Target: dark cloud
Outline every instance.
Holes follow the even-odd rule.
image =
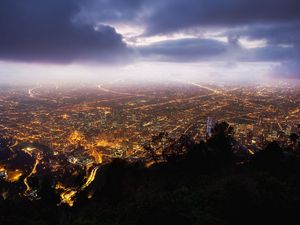
[[[228,36],[228,42],[224,42],[210,39],[192,38],[183,39],[167,41],[163,41],[146,46],[140,47],[136,50],[140,53],[141,57],[147,60],[160,61],[185,62],[222,61],[230,63],[237,62],[275,62],[277,63],[284,62],[281,67],[283,68],[292,64],[294,69],[300,58],[300,48],[296,47],[276,45],[268,45],[264,47],[250,48],[246,48],[240,44],[239,37],[237,36]],[[289,69],[285,69],[285,73],[288,73]],[[293,62],[291,63],[285,63],[287,62]]]
[[[183,39],[168,41],[162,41],[151,45],[138,48],[138,50],[143,57],[149,59],[153,60],[168,61],[177,61],[181,62],[192,61],[205,60],[205,61],[214,59],[219,56],[225,54],[229,47],[226,43],[214,40],[207,39],[187,38],[188,39]]]
[[[154,60],[184,62],[191,61],[205,61],[220,60],[232,62],[273,62],[282,63],[278,73],[288,74],[290,70],[292,77],[298,76],[300,56],[300,0],[294,0],[155,0],[28,0],[24,1],[16,0],[0,0],[0,60],[38,61],[56,63],[91,61],[102,63],[109,63],[128,60],[131,56],[145,60]],[[140,26],[146,30],[143,36],[164,35],[189,32],[197,32],[197,38],[164,41],[141,47],[129,47],[124,43],[122,35],[117,33],[113,25],[127,24]],[[267,46],[249,49],[239,43],[242,38],[250,40],[266,40]],[[218,31],[220,35],[228,37],[228,43],[211,39],[203,38],[206,31]],[[133,51],[139,53],[134,55]]]
[[[82,4],[80,18],[88,21],[117,22],[132,22],[141,24],[146,27],[145,35],[163,34],[177,32],[186,29],[196,27],[230,27],[251,24],[255,24],[281,22],[287,22],[300,19],[300,2],[296,0],[205,0],[129,0],[90,0]]]
[[[300,21],[291,21],[288,23],[283,22],[264,24],[257,24],[248,26],[240,27],[232,29],[225,33],[225,35],[239,35],[239,37],[247,38],[249,40],[265,40],[267,44],[265,47],[261,47],[250,49],[243,49],[242,53],[238,57],[237,61],[241,61],[270,62],[275,62],[281,64],[272,68],[272,73],[275,77],[290,78],[300,78]]]
[[[271,74],[271,76],[278,78],[297,79],[299,79],[300,77],[300,68],[299,61],[282,61],[280,65],[273,67]]]
[[[38,61],[62,63],[79,60],[111,61],[115,61],[120,56],[126,54],[127,48],[122,40],[122,36],[116,33],[115,29],[109,26],[100,25],[96,31],[92,25],[78,23],[72,19],[80,10],[79,0],[53,0],[49,1],[31,0],[22,1],[14,0],[1,0],[0,5],[0,59],[9,60]]]
[[[298,48],[291,47],[275,46],[265,46],[267,47],[256,48],[244,50],[241,55],[240,60],[241,61],[247,61],[276,62],[284,61],[289,60],[296,60],[300,59],[300,49]]]
[[[123,22],[121,23],[127,22],[131,23],[133,22],[137,23],[140,15],[145,7],[145,0],[90,0],[82,3],[80,12],[76,15],[76,19],[82,22],[92,23],[103,22]]]
[[[295,45],[300,46],[300,20],[298,21],[291,21],[287,23],[276,23],[262,24],[258,24],[250,26],[245,26],[232,29],[224,33],[224,35],[239,35],[240,37],[244,37],[251,40],[259,40],[263,39],[267,41],[269,45]]]
[[[274,62],[281,63],[280,68],[273,68],[277,75],[281,73],[286,77],[300,77],[299,73],[300,69],[299,63],[300,59],[300,2],[297,0],[255,0],[251,1],[247,0],[230,0],[226,1],[192,0],[187,1],[173,0],[166,0],[153,3],[150,12],[145,20],[146,30],[145,35],[149,36],[160,34],[167,34],[179,32],[190,32],[194,29],[198,32],[225,30],[220,36],[228,36],[228,44],[219,52],[214,52],[215,46],[217,50],[220,43],[212,41],[208,46],[211,51],[207,52],[197,46],[190,52],[189,45],[185,46],[184,44],[179,47],[177,45],[172,49],[154,46],[154,48],[148,47],[146,52],[150,52],[151,56],[155,55],[155,50],[162,59],[175,61],[186,60],[195,61],[212,60],[219,60],[241,62]],[[248,49],[242,46],[239,42],[239,38],[245,38],[249,40],[266,40],[266,46]]]
[[[176,31],[193,27],[207,27],[211,26],[220,27],[227,27],[238,26],[248,24],[278,22],[296,20],[300,18],[300,2],[297,0],[221,0],[214,1],[208,0],[190,0],[186,1],[178,0],[165,0],[154,3],[149,15],[146,19],[147,31],[148,35],[176,32]]]

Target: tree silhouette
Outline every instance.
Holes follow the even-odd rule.
[[[150,154],[150,156],[155,163],[156,163],[160,160],[165,160],[166,158],[167,151],[166,150],[170,145],[172,141],[172,140],[167,132],[160,132],[158,135],[152,136],[152,139],[142,147]]]
[[[226,121],[222,121],[222,122],[216,124],[212,131],[212,136],[207,140],[208,152],[209,150],[217,163],[223,163],[232,162],[234,158],[233,150],[232,147],[234,140],[234,131],[233,127],[229,125]]]
[[[299,135],[295,134],[297,133],[292,133],[292,135],[291,133],[289,137],[290,141],[291,141],[295,144],[296,144],[299,138]]]
[[[195,143],[191,135],[189,134],[182,134],[179,139],[175,140],[171,138],[168,139],[169,144],[168,144],[166,148],[164,148],[164,152],[163,155],[165,160],[168,161],[176,162],[186,157],[187,153],[192,149],[195,144]]]
[[[281,147],[279,146],[278,142],[274,141],[270,143],[269,143],[266,148],[256,153],[255,154],[253,160],[254,164],[260,167],[268,169],[274,169],[279,166],[283,159],[283,151]]]

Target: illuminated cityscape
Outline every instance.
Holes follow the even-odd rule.
[[[131,161],[151,161],[149,155],[144,146],[153,136],[165,131],[172,140],[178,139],[184,134],[191,136],[196,142],[205,141],[211,134],[210,130],[217,121],[226,121],[235,129],[235,151],[247,154],[253,154],[266,146],[266,144],[275,140],[287,144],[291,133],[297,133],[299,129],[297,125],[300,120],[300,89],[296,86],[275,87],[259,86],[241,86],[207,83],[190,83],[170,82],[166,84],[129,84],[125,82],[103,84],[92,87],[87,86],[67,88],[61,87],[46,88],[41,86],[16,88],[10,87],[1,90],[1,102],[0,125],[1,137],[9,141],[9,157],[1,160],[1,175],[7,181],[13,183],[23,178],[24,188],[20,194],[32,199],[39,199],[37,192],[31,185],[31,180],[45,170],[49,170],[57,175],[55,190],[60,193],[61,202],[73,206],[77,192],[86,189],[93,181],[100,165],[108,163],[115,158],[122,158]],[[76,177],[78,173],[78,167],[85,174],[80,187],[75,186],[69,175]],[[26,161],[21,165],[17,163],[19,151],[23,153]]]
[[[0,225],[233,225],[299,225],[298,213],[300,206],[300,0],[59,0],[0,0]]]

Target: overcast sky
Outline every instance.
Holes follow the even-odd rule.
[[[294,0],[23,0],[0,0],[0,81],[45,80],[92,79],[112,79],[118,77],[131,78],[178,79],[252,80],[272,78],[279,80],[300,78],[300,0]]]

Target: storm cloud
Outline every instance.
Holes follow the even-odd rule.
[[[230,62],[275,62],[281,64],[280,67],[274,68],[277,74],[283,73],[286,78],[290,72],[292,77],[299,77],[300,43],[300,2],[296,0],[196,0],[91,0],[29,0],[25,1],[11,0],[1,0],[0,5],[0,60],[58,63],[81,62],[93,62],[109,64],[119,62],[144,61],[185,62],[221,61]],[[122,32],[123,27],[132,28],[131,36],[127,36],[128,31]],[[153,38],[151,42],[139,43],[135,40],[146,40]],[[139,28],[140,32],[135,32],[134,28]],[[156,37],[164,37],[164,39],[156,39]],[[259,42],[264,44],[254,45]],[[133,40],[130,44],[127,40]]]
[[[191,38],[187,39],[183,39],[168,41],[164,41],[153,44],[148,46],[140,47],[139,50],[142,56],[149,59],[163,61],[173,61],[180,62],[195,61],[199,60],[203,61],[207,61],[215,59],[219,56],[224,55],[228,51],[229,47],[226,43],[214,40],[206,39],[200,39]]]
[[[156,33],[161,33],[172,32],[197,26],[209,27],[213,26],[218,27],[230,27],[251,24],[277,22],[285,22],[293,20],[298,20],[300,17],[300,2],[297,0],[227,0],[220,0],[215,1],[207,0],[190,0],[186,1],[176,0],[167,0],[165,1],[159,1],[155,4],[155,8],[147,19],[147,33],[151,34]]]
[[[113,27],[106,25],[98,25],[96,28],[91,25],[80,23],[73,20],[74,16],[80,11],[80,1],[74,0],[66,0],[62,1],[58,0],[45,1],[35,0],[17,1],[19,0],[5,0],[0,2],[0,59],[11,60],[52,62],[63,63],[73,61],[95,60],[99,62],[106,61],[115,60],[116,56],[126,54],[127,50],[126,44],[122,40],[122,36],[116,32]]]

